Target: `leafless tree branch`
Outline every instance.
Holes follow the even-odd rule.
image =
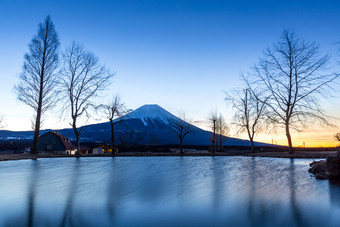
[[[108,104],[102,104],[97,107],[98,111],[99,109],[109,121],[110,122],[111,130],[112,155],[115,155],[115,141],[114,128],[116,124],[121,123],[125,118],[123,117],[127,114],[127,109],[124,103],[123,104],[120,97],[117,93]]]
[[[246,88],[239,90],[235,90],[233,94],[226,93],[227,96],[226,99],[232,106],[235,111],[233,119],[234,123],[237,127],[239,132],[246,132],[251,144],[251,149],[254,153],[254,139],[255,135],[264,129],[264,121],[266,117],[265,115],[266,109],[266,105],[269,98],[262,95],[261,94],[258,88],[252,88],[248,80],[245,76],[242,76],[243,80],[246,84]]]
[[[303,128],[308,127],[310,121],[318,122],[324,125],[331,125],[330,120],[330,116],[326,115],[320,104],[320,98],[330,96],[334,82],[338,75],[333,73],[326,73],[329,56],[320,54],[319,47],[315,42],[309,43],[297,37],[294,32],[284,31],[279,42],[266,50],[263,57],[255,68],[253,84],[260,88],[267,96],[266,113],[270,124],[274,127],[284,127],[286,134],[290,152],[293,152],[292,145],[291,130],[301,131]]]
[[[177,115],[178,119],[169,119],[169,121],[171,124],[173,130],[176,134],[178,137],[180,141],[180,153],[183,154],[183,140],[192,130],[191,124],[187,122],[187,120],[184,113]]]
[[[79,138],[81,131],[77,126],[77,120],[83,116],[90,117],[89,109],[95,107],[94,98],[98,96],[109,84],[111,78],[115,75],[109,69],[99,63],[99,59],[94,54],[87,50],[81,45],[75,42],[74,42],[62,53],[63,65],[61,72],[62,76],[61,83],[61,89],[65,98],[65,102],[63,106],[63,112],[68,112],[71,116],[71,124],[75,134],[78,148],[77,153],[79,154],[80,147]]]

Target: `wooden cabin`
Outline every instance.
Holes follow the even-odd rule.
[[[71,141],[66,137],[57,132],[51,131],[49,131],[39,137],[38,152],[41,153],[45,153],[66,154],[75,154],[76,152],[76,147],[72,145]]]

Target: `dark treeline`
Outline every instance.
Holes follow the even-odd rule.
[[[162,153],[175,153],[173,149],[179,150],[181,147],[179,144],[159,145],[152,145],[124,144],[120,144],[115,146],[119,151],[119,153],[141,153],[145,152]],[[0,152],[13,153],[22,153],[31,146],[33,140],[0,140]],[[252,146],[223,146],[223,151],[221,148],[218,153],[239,154],[243,154],[248,153]],[[287,151],[287,147],[283,146],[255,146],[255,152],[282,152]],[[212,145],[182,145],[183,150],[191,150],[192,152],[196,152],[207,151]],[[89,142],[83,142],[82,146],[89,148],[89,154],[92,154],[92,149],[102,145],[101,143]],[[294,151],[320,151],[320,148],[316,147],[310,148],[296,147]],[[330,147],[328,148],[322,148],[322,151],[336,151],[340,147]],[[73,143],[76,141],[72,141]]]

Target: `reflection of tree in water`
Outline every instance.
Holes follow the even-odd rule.
[[[31,179],[29,187],[28,204],[28,226],[30,227],[34,226],[34,204],[37,184],[40,171],[39,165],[39,161],[37,160],[32,160],[32,167],[30,179]]]
[[[224,185],[222,181],[224,179],[224,171],[228,166],[228,162],[224,163],[223,168],[216,168],[221,166],[223,165],[218,165],[220,159],[218,158],[220,157],[213,156],[211,157],[213,166],[212,165],[213,171],[213,178],[214,180],[213,185],[214,189],[213,194],[213,208],[216,210],[218,210],[221,204],[221,198],[223,195],[223,187]]]
[[[265,199],[258,197],[257,193],[262,194],[266,193],[266,190],[270,189],[274,190],[272,183],[273,183],[271,177],[267,180],[268,179],[262,177],[262,175],[271,174],[271,171],[278,171],[275,169],[273,170],[271,166],[266,166],[263,170],[263,162],[259,162],[259,157],[257,161],[253,156],[249,165],[250,166],[249,181],[249,196],[247,214],[247,220],[249,220],[249,225],[254,226],[261,226],[270,224],[270,226],[283,225],[282,221],[293,226],[302,226],[302,220],[301,209],[299,209],[298,204],[296,193],[296,181],[294,160],[292,159],[288,165],[287,179],[288,179],[287,185],[284,189],[287,193],[289,197],[288,201],[281,203],[275,200],[271,201],[266,196]],[[291,216],[289,215],[284,220],[280,217],[287,215],[286,214],[285,210],[280,210],[276,209],[286,204],[290,206]],[[268,189],[262,188],[261,185],[265,186],[268,184],[270,184]],[[260,181],[265,180],[265,183]],[[279,197],[283,195],[278,194]]]
[[[273,210],[267,210],[268,207],[265,201],[260,200],[256,199],[256,186],[257,182],[256,182],[258,171],[262,171],[256,169],[256,162],[255,158],[252,158],[251,167],[250,177],[249,181],[250,185],[248,207],[248,216],[249,222],[254,226],[261,226],[266,220],[270,222],[274,221],[269,219],[274,215],[280,215],[277,213],[273,213],[272,214]],[[291,222],[288,218],[287,222],[292,224],[292,226],[302,226],[303,224],[302,220],[302,216],[300,208],[298,207],[298,203],[296,193],[296,183],[295,170],[294,159],[290,160],[289,168],[288,183],[290,204],[292,213],[292,217]],[[270,169],[266,171],[271,171]],[[261,190],[261,188],[258,189]]]
[[[117,167],[116,162],[117,158],[116,157],[112,157],[111,169],[108,172],[108,182],[109,182],[107,191],[108,195],[107,202],[108,210],[110,221],[112,224],[114,219],[116,207],[115,205],[117,201],[116,202],[117,197],[117,193],[115,189],[117,186],[116,178],[117,172],[115,171],[119,170],[115,167]]]
[[[270,215],[269,216],[268,211],[266,208],[266,202],[260,199],[257,199],[257,193],[256,195],[257,186],[256,188],[257,182],[257,178],[262,174],[258,174],[263,170],[257,168],[256,163],[257,165],[257,161],[255,157],[251,157],[251,159],[249,165],[250,170],[249,171],[249,193],[247,213],[247,217],[246,217],[248,221],[251,226],[261,226]],[[260,187],[258,190],[262,190]]]
[[[172,172],[177,175],[174,181],[177,185],[175,186],[176,194],[176,198],[177,198],[180,205],[181,205],[185,204],[187,197],[191,192],[192,194],[191,190],[193,190],[190,177],[191,171],[190,173],[191,164],[187,157],[180,156],[177,160],[179,160],[175,163],[175,169],[179,169],[182,171],[176,171]]]
[[[250,168],[249,173],[250,171],[249,178],[250,176],[249,183],[249,193],[248,210],[248,221],[249,219],[250,223],[254,223],[255,221],[255,216],[256,218],[254,207],[254,201],[256,193],[255,194],[256,186],[256,178],[255,174],[256,170],[256,164],[255,157],[252,157],[251,159]]]
[[[302,217],[301,211],[300,211],[296,197],[296,187],[295,170],[294,159],[291,158],[290,161],[290,166],[289,170],[290,174],[289,178],[290,196],[290,201],[292,212],[292,217],[297,227],[298,226],[303,226]]]
[[[70,181],[69,191],[68,194],[65,209],[62,218],[60,226],[76,226],[74,223],[72,212],[73,203],[75,196],[76,192],[75,188],[76,189],[78,185],[78,180],[80,176],[81,172],[79,170],[80,163],[80,159],[78,158],[75,159],[74,168],[70,175],[71,178]]]

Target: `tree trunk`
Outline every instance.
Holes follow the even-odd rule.
[[[44,48],[42,58],[41,70],[40,75],[40,86],[39,93],[38,106],[37,110],[35,128],[34,137],[32,149],[32,153],[34,154],[38,154],[38,149],[39,137],[40,127],[41,117],[42,105],[43,93],[44,85],[45,65],[46,54],[47,46],[48,33],[46,32],[44,42]],[[48,31],[48,25],[45,30]]]
[[[182,143],[183,139],[184,138],[180,138],[180,153],[183,154],[183,141]]]
[[[295,153],[294,152],[292,144],[292,141],[289,129],[289,124],[286,124],[286,134],[288,142],[289,152],[291,154]]]
[[[211,142],[212,142],[212,146],[211,153],[214,153],[215,151],[215,135],[213,135],[213,138]]]
[[[251,144],[251,152],[254,153],[255,153],[254,144],[254,143],[253,139],[250,140]]]
[[[76,138],[77,150],[76,154],[79,155],[80,155],[80,145],[79,134],[76,134]]]
[[[220,152],[223,152],[223,136],[221,133],[219,137],[220,139],[219,143],[220,141]]]
[[[40,123],[40,119],[41,115],[39,109],[40,108],[38,108],[36,120],[35,125],[34,136],[33,143],[31,151],[32,154],[38,154],[38,147],[39,139]]]
[[[77,154],[80,155],[80,144],[79,135],[78,133],[76,140],[77,138]]]
[[[34,136],[32,150],[31,152],[34,154],[38,154],[38,150],[39,136],[40,129],[41,115],[42,104],[43,88],[43,76],[41,76],[40,89],[39,94],[38,107],[36,115],[36,120],[35,125]]]
[[[216,120],[214,120],[213,123],[213,151],[211,152],[215,153],[216,147],[216,127],[215,123],[216,125]]]
[[[32,150],[31,152],[34,154],[38,154],[38,150],[39,136],[40,128],[41,116],[42,104],[44,84],[44,74],[45,64],[46,46],[46,40],[45,38],[44,50],[43,55],[41,72],[40,77],[40,86],[39,95],[38,106],[36,116],[35,128],[34,135]]]
[[[111,131],[111,141],[112,145],[111,146],[112,152],[112,156],[115,156],[115,145],[114,130],[114,126],[113,121],[114,120],[110,119]]]
[[[73,130],[75,134],[76,138],[76,142],[77,150],[76,154],[79,155],[80,155],[80,139],[79,141],[80,134],[77,129],[75,122],[73,125]]]

